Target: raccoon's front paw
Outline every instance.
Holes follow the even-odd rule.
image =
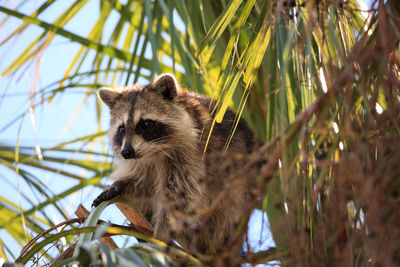
[[[119,181],[118,181],[114,183],[108,188],[104,191],[93,201],[92,206],[92,207],[96,207],[103,202],[106,201],[110,200],[118,196],[122,193],[123,189],[123,182]]]

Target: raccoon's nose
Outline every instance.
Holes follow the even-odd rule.
[[[127,146],[129,147],[125,147],[121,152],[121,156],[122,155],[124,159],[131,159],[135,158],[135,151],[132,146]]]

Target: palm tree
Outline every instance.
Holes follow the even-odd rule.
[[[107,259],[118,265],[128,260],[137,264],[164,264],[188,261],[192,264],[222,263],[223,253],[210,259],[191,255],[139,233],[118,227],[102,228],[94,232],[97,237],[106,234],[125,234],[146,241],[121,250],[89,243],[104,205],[95,210],[82,228],[77,228],[64,206],[73,193],[89,196],[112,169],[112,161],[104,142],[106,128],[101,123],[102,109],[95,96],[96,89],[102,85],[119,84],[126,85],[147,81],[161,72],[173,72],[184,87],[219,99],[214,122],[219,123],[229,105],[248,123],[264,145],[256,156],[268,159],[257,176],[257,187],[251,203],[241,211],[243,219],[237,230],[237,240],[242,240],[251,213],[257,208],[267,214],[275,247],[255,249],[245,241],[246,255],[230,259],[239,263],[264,263],[278,260],[281,265],[376,265],[391,266],[400,261],[399,195],[400,191],[399,143],[400,79],[400,8],[395,0],[375,0],[369,12],[364,12],[358,0],[275,0],[185,1],[163,0],[128,1],[100,0],[99,10],[87,35],[68,26],[93,9],[93,1],[72,1],[71,6],[63,6],[59,16],[49,21],[46,17],[61,1],[45,0],[31,14],[23,10],[29,1],[1,6],[3,30],[16,22],[0,44],[4,52],[33,29],[41,29],[24,48],[1,72],[10,79],[28,70],[40,71],[40,60],[61,41],[76,48],[73,58],[64,58],[60,49],[56,60],[66,65],[63,75],[53,77],[53,83],[45,87],[34,81],[26,92],[29,96],[21,114],[7,114],[1,125],[3,133],[13,128],[18,134],[14,140],[0,143],[0,163],[7,174],[0,177],[6,183],[11,175],[19,181],[13,190],[19,197],[0,196],[1,206],[0,226],[3,235],[22,246],[35,236],[58,224],[55,218],[64,218],[68,227],[55,234],[43,234],[42,241],[32,244],[22,251],[18,261],[49,262],[59,255],[62,245],[75,243],[74,239],[79,235],[73,255],[62,263],[78,262],[82,264]],[[85,105],[95,108],[94,117],[96,122],[87,134],[47,146],[41,146],[35,141],[24,145],[20,137],[24,116],[36,122],[39,108],[46,112],[46,104],[69,97],[77,92],[82,103],[70,113],[73,120]],[[20,251],[2,238],[0,256],[10,262],[16,259]],[[50,173],[54,179],[61,177],[69,181],[63,189],[56,191],[45,183],[42,177]],[[1,101],[10,100],[13,94],[5,92]]]

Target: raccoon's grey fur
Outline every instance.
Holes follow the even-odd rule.
[[[93,202],[94,206],[118,196],[148,218],[154,227],[155,237],[165,241],[175,239],[187,248],[204,253],[215,253],[217,247],[223,246],[237,225],[241,209],[245,202],[247,183],[242,179],[235,179],[235,173],[244,166],[246,157],[254,150],[253,134],[242,120],[239,121],[236,131],[227,149],[225,145],[235,121],[235,114],[231,110],[227,111],[221,124],[215,124],[205,153],[203,153],[213,119],[212,111],[216,103],[205,96],[182,91],[172,74],[164,74],[155,79],[151,84],[143,86],[136,85],[118,90],[103,88],[98,91],[99,98],[110,108],[111,117],[109,135],[113,151],[118,159],[115,171],[109,177],[116,182]]]

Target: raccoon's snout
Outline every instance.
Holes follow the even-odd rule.
[[[121,156],[122,155],[124,159],[131,159],[135,158],[136,154],[134,148],[131,146],[127,146],[126,148],[125,146],[121,152]]]

